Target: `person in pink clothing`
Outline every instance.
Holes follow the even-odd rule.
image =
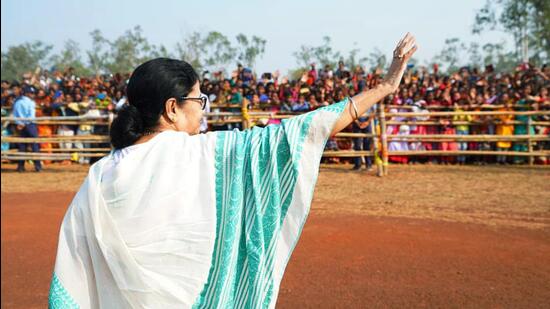
[[[441,134],[448,135],[454,135],[456,134],[456,130],[449,119],[441,119],[440,122],[442,126],[441,127]],[[454,151],[458,150],[458,145],[457,143],[450,140],[447,141],[445,140],[441,142],[441,150],[444,151]],[[453,163],[454,161],[453,157],[451,156],[442,156],[442,162],[445,164]]]
[[[409,135],[410,129],[407,124],[403,123],[404,124],[398,125],[399,124],[388,125],[386,131],[387,135]],[[408,142],[404,139],[394,138],[388,144],[388,152],[397,151],[405,151],[409,150],[409,146]],[[400,163],[405,164],[409,161],[407,156],[393,155],[389,155],[389,161],[395,163]],[[406,118],[399,116],[394,116],[390,119],[393,121],[404,121]],[[395,108],[391,108],[389,112],[390,113],[405,112],[405,110],[399,110]]]

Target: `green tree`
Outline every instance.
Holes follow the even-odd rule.
[[[166,58],[174,58],[174,57],[168,50],[165,46],[161,44],[162,45],[156,46],[157,45],[152,45],[151,57],[153,58],[157,58],[161,57]]]
[[[36,41],[31,43],[25,43],[18,45],[9,47],[6,52],[1,52],[1,78],[8,80],[19,80],[23,74],[30,71],[34,71],[37,67],[46,66],[48,56],[53,47],[52,45],[48,45],[40,41]]]
[[[342,57],[341,53],[333,49],[331,45],[331,38],[328,36],[323,36],[323,42],[320,46],[314,47],[313,51],[313,55],[317,63],[322,67],[329,65],[332,67],[336,67],[337,61],[339,61]]]
[[[108,40],[103,36],[100,30],[96,29],[89,33],[92,38],[92,45],[91,49],[87,51],[88,58],[90,69],[96,76],[107,71],[107,64],[109,56],[108,48],[110,44]]]
[[[354,48],[348,53],[348,56],[343,59],[344,63],[349,66],[350,70],[354,70],[356,66],[360,66],[364,67],[368,61],[368,57],[361,57],[359,56],[360,50],[359,48],[355,47],[358,43],[354,42]]]
[[[374,70],[378,68],[380,69],[384,69],[387,65],[388,64],[386,55],[380,49],[376,48],[373,48],[375,49],[371,52],[370,52],[368,57],[367,60],[370,66],[370,70]]]
[[[507,72],[511,71],[516,67],[517,61],[515,53],[511,51],[506,52],[505,43],[503,42],[499,43],[487,43],[482,47],[484,54],[483,56],[485,65],[492,64],[497,72]]]
[[[480,68],[483,64],[483,62],[482,55],[480,51],[480,47],[479,43],[475,42],[471,42],[468,48],[469,60],[471,66]]]
[[[451,38],[445,40],[445,44],[443,48],[434,58],[434,62],[439,63],[447,68],[447,73],[452,73],[458,70],[460,65],[461,53],[466,49],[466,45],[457,38]]]
[[[257,36],[252,36],[250,39],[245,35],[241,33],[236,36],[237,45],[236,49],[237,53],[237,60],[243,62],[246,66],[250,67],[254,66],[257,58],[262,56],[265,50],[266,40],[262,38]]]
[[[352,71],[359,65],[364,67],[368,61],[377,65],[379,64],[378,60],[382,61],[382,65],[385,65],[385,57],[380,51],[380,56],[376,56],[376,61],[371,61],[370,57],[361,57],[360,54],[361,50],[357,47],[357,43],[354,41],[354,46],[347,55],[335,49],[331,46],[332,41],[329,36],[323,36],[321,44],[317,46],[301,45],[299,50],[293,53],[299,68],[290,72],[290,76],[301,76],[305,70],[309,70],[310,64],[314,62],[318,64],[318,68],[322,68],[327,65],[336,69],[338,61],[343,61],[346,66]]]
[[[109,44],[110,48],[109,56],[107,60],[106,67],[111,73],[119,72],[124,73],[130,72],[140,64],[153,58],[154,50],[152,46],[143,35],[142,30],[140,26],[135,26],[134,28],[126,31],[125,33]]]
[[[323,67],[328,65],[334,68],[339,60],[343,60],[340,52],[333,49],[331,45],[331,38],[328,36],[324,36],[322,39],[322,44],[318,46],[314,46],[302,45],[298,51],[293,53],[294,56],[299,66],[304,69],[309,69],[310,64],[313,62],[317,63],[319,67]],[[353,55],[354,57],[357,55]]]
[[[200,61],[206,66],[214,70],[217,70],[224,67],[235,59],[236,53],[236,49],[232,47],[231,43],[227,37],[221,33],[216,31],[213,31],[208,33],[201,43],[203,53],[200,55],[204,60]]]
[[[79,44],[73,40],[68,40],[65,42],[64,49],[60,53],[52,56],[50,60],[51,64],[58,70],[63,71],[70,67],[74,69],[75,74],[83,76],[87,76],[91,74],[91,70],[85,66],[81,59],[80,50]]]
[[[311,63],[313,59],[313,47],[309,46],[302,45],[299,50],[293,53],[293,57],[294,56],[299,67],[300,68],[308,68]]]
[[[550,1],[546,0],[487,0],[485,6],[477,12],[472,32],[478,34],[487,30],[501,30],[511,34],[514,38],[516,59],[520,60],[525,47],[529,46],[530,51],[526,56],[538,62],[547,61],[550,57]]]
[[[188,36],[183,38],[183,41],[176,44],[176,54],[178,58],[187,62],[191,64],[196,71],[201,72],[203,69],[204,65],[201,59],[204,52],[203,39],[202,34],[198,32],[194,32]]]

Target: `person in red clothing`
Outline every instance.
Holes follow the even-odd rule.
[[[439,107],[441,107],[440,101],[436,99],[435,92],[436,94],[436,90],[428,88],[426,96],[426,108],[434,108],[429,111],[439,111]],[[427,125],[426,128],[426,135],[433,135],[440,134],[440,129],[439,125]],[[436,142],[424,142],[424,148],[429,151],[434,150],[440,150],[440,145]],[[438,163],[439,160],[437,156],[432,156],[428,158],[428,163]],[[437,92],[442,92],[438,88]]]
[[[307,81],[306,83],[311,86],[312,85],[317,81],[318,77],[315,63],[312,63],[308,72],[307,77]]]

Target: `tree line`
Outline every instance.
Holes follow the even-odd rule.
[[[257,60],[264,55],[267,40],[255,35],[248,36],[242,33],[231,38],[218,31],[213,31],[206,33],[194,32],[185,37],[172,48],[151,44],[144,35],[140,26],[136,26],[110,41],[97,29],[90,33],[92,44],[90,49],[82,52],[78,42],[69,38],[58,53],[52,54],[53,46],[41,41],[28,42],[10,47],[1,53],[1,77],[7,80],[19,79],[23,73],[33,71],[38,67],[48,68],[63,71],[71,66],[77,75],[86,76],[119,72],[128,72],[144,61],[158,57],[170,57],[184,60],[190,63],[200,72],[207,70],[216,71],[240,63],[247,67],[253,68]],[[474,40],[468,42],[455,38],[446,39],[442,48],[432,59],[425,61],[422,65],[428,67],[436,63],[448,72],[453,72],[462,66],[480,67],[491,64],[496,71],[510,71],[521,61],[526,59],[535,64],[542,64],[550,59],[550,0],[486,0],[485,6],[477,12],[472,30]],[[343,61],[349,69],[359,65],[369,69],[384,68],[389,64],[385,54],[376,47],[366,55],[362,53],[355,42],[351,51],[344,53],[333,48],[331,38],[325,35],[319,45],[302,45],[293,53],[297,67],[289,72],[291,76],[298,76],[314,62],[320,67],[328,65],[335,69],[338,61]],[[475,41],[475,34],[498,30],[511,34],[515,46],[506,46],[505,41],[493,42],[482,45]],[[420,65],[417,59],[411,59],[411,65]]]

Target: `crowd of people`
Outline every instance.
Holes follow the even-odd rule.
[[[403,123],[389,125],[386,132],[393,135],[426,134],[468,135],[473,134],[506,135],[549,134],[549,125],[527,126],[529,117],[535,123],[548,122],[549,115],[531,116],[473,116],[460,114],[450,117],[435,117],[428,115],[429,111],[533,111],[550,109],[550,69],[546,64],[540,68],[521,63],[514,72],[498,73],[489,65],[484,69],[464,67],[452,74],[441,74],[436,64],[430,71],[426,68],[408,70],[398,92],[385,99],[386,112],[413,112],[426,115],[411,117],[392,117],[392,121]],[[229,80],[219,73],[204,79],[203,90],[213,102],[245,104],[249,109],[276,112],[305,112],[337,102],[374,86],[382,81],[381,69],[367,73],[362,67],[348,68],[340,61],[335,71],[328,65],[318,69],[314,64],[296,80],[280,79],[278,72],[262,74],[257,80],[250,69],[239,66]],[[392,140],[389,144],[389,151],[426,150],[468,150],[527,151],[527,143],[523,141],[514,143],[503,141],[495,143],[482,142],[414,142]],[[494,161],[490,158],[478,156],[469,158],[465,156],[451,157],[439,157],[391,156],[390,161],[403,163],[434,162],[463,164],[469,162],[482,164]],[[329,140],[327,147],[334,150],[341,149],[367,150],[372,147],[372,139],[355,138],[352,144],[345,140]],[[363,115],[349,129],[352,133],[371,133],[375,127],[379,130],[373,108],[368,115]],[[526,157],[514,157],[498,156],[495,161],[503,164],[524,162]],[[354,158],[354,169],[360,169],[362,161],[369,169],[372,164],[371,157]],[[256,125],[262,125],[280,122],[275,119],[268,119]],[[548,149],[548,143],[542,142],[535,145],[540,149]],[[544,164],[548,163],[546,157],[542,156],[537,160]],[[430,125],[420,123],[432,121]]]
[[[523,115],[473,116],[460,113],[466,111],[527,111],[550,110],[550,69],[546,64],[540,68],[521,63],[513,72],[497,73],[490,65],[483,69],[464,67],[451,74],[442,74],[436,64],[431,68],[411,68],[406,72],[399,90],[385,99],[386,112],[415,112],[415,117],[390,116],[386,133],[392,135],[427,134],[469,135],[480,134],[516,135],[535,134],[549,135],[549,115],[527,116]],[[212,112],[226,111],[233,112],[263,111],[292,114],[310,111],[345,99],[379,84],[383,78],[380,68],[368,73],[361,65],[349,69],[341,60],[335,68],[328,65],[318,68],[313,64],[296,79],[280,76],[279,72],[256,74],[250,69],[240,65],[227,78],[223,72],[203,72],[201,90],[209,99]],[[24,75],[20,81],[1,81],[2,116],[30,118],[44,116],[114,116],[126,103],[125,90],[130,74],[120,74],[85,77],[78,76],[71,67],[63,72],[38,71]],[[468,150],[527,151],[527,142],[495,142],[418,142],[401,139],[389,139],[389,151],[430,150]],[[104,135],[108,134],[108,125],[38,125],[33,127],[32,121],[18,121],[3,128],[2,135],[37,136],[65,136],[95,134]],[[525,157],[442,156],[391,156],[390,161],[398,163],[434,162],[464,164],[468,162],[480,164],[494,162],[503,164],[524,162]],[[358,150],[369,150],[373,145],[371,138],[356,138],[351,141],[344,139],[330,139],[326,148],[333,150],[353,149]],[[363,115],[349,128],[349,132],[379,133],[380,128],[373,108],[368,114]],[[203,131],[242,128],[241,122],[204,125]],[[371,168],[373,159],[369,156],[353,158],[354,169]],[[39,145],[43,151],[56,147],[65,148],[82,148],[88,146],[77,143],[62,143],[58,145],[46,143]],[[280,123],[280,119],[267,118],[252,121],[252,125],[262,126]],[[456,111],[455,116],[431,116],[428,111]],[[538,142],[535,148],[548,150],[548,142]],[[5,143],[1,146],[3,151],[17,146]],[[540,156],[538,163],[548,164],[548,157]],[[334,163],[338,158],[325,159]],[[29,101],[36,107],[31,111]],[[81,163],[88,163],[87,159],[80,159]],[[528,126],[528,121],[539,125]],[[25,146],[18,146],[22,152]]]

